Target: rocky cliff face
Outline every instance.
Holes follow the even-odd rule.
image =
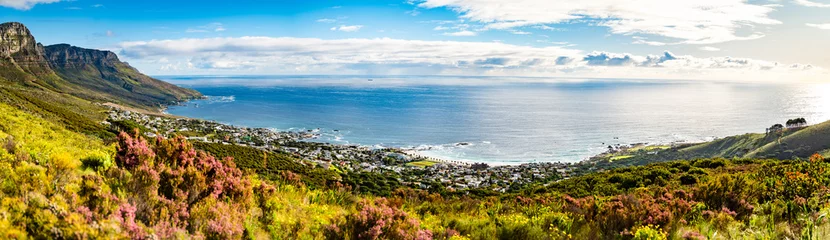
[[[29,30],[23,24],[14,22],[0,24],[0,57],[8,64],[10,63],[18,66],[28,73],[36,75],[42,75],[52,73],[44,56],[44,49],[42,45],[36,42]]]
[[[36,42],[30,31],[21,23],[11,22],[0,24],[0,83],[9,82],[73,95],[90,100],[101,102],[113,102],[136,107],[151,108],[201,96],[198,92],[173,85],[142,74],[138,70],[119,60],[114,52],[76,47],[65,43],[44,47]]]
[[[57,44],[48,46],[45,49],[46,58],[53,68],[83,68],[85,65],[90,64],[97,67],[114,68],[116,63],[120,63],[120,61],[115,53],[108,51],[104,51],[92,49],[88,49],[72,46],[68,44]]]
[[[180,87],[146,76],[128,64],[120,61],[114,52],[76,47],[66,44],[45,46],[45,55],[52,69],[62,78],[76,85],[92,90],[97,93],[106,93],[109,99],[119,98],[131,100],[123,103],[127,104],[131,103],[148,106],[167,104],[199,96],[198,92]]]

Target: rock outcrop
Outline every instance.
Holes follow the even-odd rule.
[[[38,76],[52,73],[44,56],[44,49],[42,45],[36,42],[29,30],[23,24],[14,22],[0,24],[0,58],[2,58],[3,64],[12,64],[17,66],[27,72]]]
[[[57,44],[48,46],[45,51],[46,57],[50,64],[54,68],[82,68],[86,65],[93,65],[97,67],[110,68],[115,68],[115,63],[121,63],[116,54],[112,52],[92,49],[88,49],[72,46],[68,44]]]
[[[4,81],[70,94],[93,101],[104,102],[112,102],[137,107],[152,108],[202,96],[197,91],[180,87],[145,75],[121,60],[114,52],[82,48],[63,43],[44,47],[36,42],[30,31],[21,23],[11,22],[0,24],[0,82]]]

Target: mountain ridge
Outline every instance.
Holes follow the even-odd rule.
[[[125,62],[120,61],[117,55],[110,51],[82,48],[63,43],[47,46],[38,43],[27,27],[19,22],[0,23],[0,68],[0,80],[5,80],[19,86],[37,88],[71,95],[95,102],[111,102],[123,105],[145,109],[157,109],[161,107],[201,96],[197,91],[179,87],[143,74]]]

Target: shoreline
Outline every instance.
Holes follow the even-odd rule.
[[[591,162],[611,156],[617,152],[639,147],[661,147],[671,148],[677,145],[692,145],[705,143],[715,141],[723,137],[711,137],[707,140],[695,141],[683,140],[671,141],[663,143],[632,143],[609,145],[609,149],[604,151],[598,151],[580,159],[574,159],[574,161],[551,160],[507,161],[460,158],[443,155],[437,152],[441,150],[434,150],[429,146],[454,147],[464,147],[472,144],[468,142],[464,142],[450,143],[438,145],[421,145],[417,147],[404,147],[384,146],[380,144],[371,144],[339,143],[334,140],[324,138],[323,128],[310,128],[312,129],[298,128],[281,129],[277,128],[251,128],[254,129],[264,129],[278,133],[300,135],[296,140],[301,142],[318,143],[334,146],[347,147],[354,147],[370,149],[385,149],[403,153],[412,158],[424,159],[429,161],[449,164],[469,166],[475,164],[486,164],[490,166],[518,166],[543,163],[573,165],[590,164]],[[161,107],[158,111],[162,117],[169,117],[185,119],[191,119],[214,122],[220,124],[234,127],[249,128],[244,126],[237,126],[233,124],[204,119],[172,115],[166,111],[170,107],[174,106],[187,107],[189,102],[196,100],[209,100],[211,96],[206,96],[196,99],[190,99],[174,104]]]
[[[431,187],[430,183],[441,183],[449,189],[482,189],[503,192],[545,180],[553,180],[570,176],[573,164],[546,162],[511,165],[492,165],[482,162],[466,162],[429,157],[411,149],[333,143],[314,141],[306,141],[320,137],[310,131],[298,132],[282,132],[272,129],[239,127],[208,120],[177,118],[146,115],[139,112],[131,112],[111,107],[108,120],[101,124],[119,126],[137,124],[145,137],[163,137],[182,136],[193,142],[200,142],[206,144],[231,145],[288,155],[299,163],[340,172],[370,172],[380,174],[395,173],[401,183],[423,189]]]

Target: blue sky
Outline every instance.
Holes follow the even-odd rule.
[[[118,1],[0,0],[2,20],[24,22],[42,44],[70,43],[77,46],[111,50],[143,72],[156,75],[217,74],[340,74],[422,75],[486,75],[628,78],[742,80],[761,81],[823,81],[827,75],[825,68],[830,67],[830,2],[799,0],[707,0],[685,1],[659,0],[568,0],[562,1],[534,0],[497,1],[485,0],[313,1]]]

